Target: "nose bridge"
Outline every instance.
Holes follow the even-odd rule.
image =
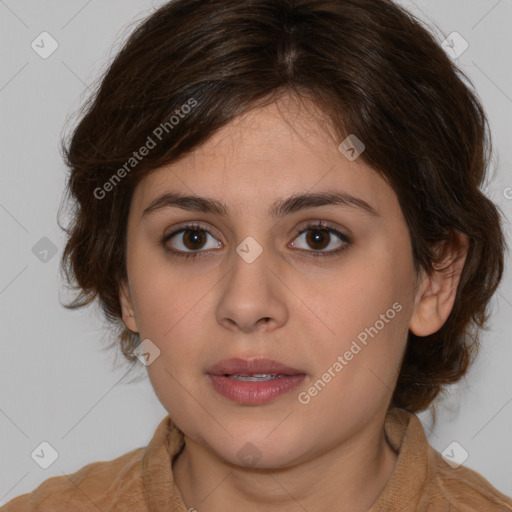
[[[245,331],[251,330],[262,319],[272,319],[279,324],[283,322],[286,310],[282,293],[279,289],[282,285],[271,270],[272,264],[272,248],[261,245],[253,236],[248,236],[239,243],[232,259],[232,268],[228,275],[222,295],[217,306],[217,320],[222,323],[237,324],[239,328]]]
[[[248,236],[237,245],[233,259],[233,268],[229,278],[230,284],[235,287],[249,287],[253,289],[247,291],[252,296],[263,291],[270,285],[269,280],[271,273],[268,268],[271,260],[271,248],[257,241],[255,237]]]

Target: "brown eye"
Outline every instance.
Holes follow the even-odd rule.
[[[198,256],[210,249],[220,248],[221,244],[207,229],[199,225],[188,225],[167,235],[162,239],[161,243],[168,251],[174,255],[186,257],[192,256],[193,257]],[[208,246],[209,238],[211,238],[210,245]]]
[[[325,257],[336,256],[350,246],[351,240],[345,235],[333,227],[325,225],[320,222],[312,225],[307,226],[299,232],[299,237],[295,240],[299,240],[301,237],[304,239],[306,247],[299,248],[307,252],[314,257]],[[328,250],[325,249],[334,243],[334,247]],[[297,243],[295,241],[291,244],[295,247],[298,247]],[[338,244],[336,244],[336,237],[338,240]]]
[[[208,255],[210,249],[218,249],[222,247],[222,243],[215,238],[208,229],[200,225],[187,225],[163,237],[161,243],[165,249],[174,256],[189,258],[194,258]],[[351,240],[345,235],[333,227],[325,225],[320,222],[312,225],[307,226],[299,232],[299,236],[295,239],[305,238],[306,247],[302,248],[294,241],[291,245],[300,248],[301,252],[305,252],[314,257],[334,257],[346,249],[351,245]],[[335,247],[325,250],[334,243]],[[209,237],[212,239],[208,247]],[[339,239],[337,244],[335,238]]]

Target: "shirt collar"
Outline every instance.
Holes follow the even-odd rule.
[[[404,511],[409,510],[415,510],[427,482],[432,479],[436,471],[436,463],[433,450],[428,443],[422,424],[415,414],[395,408],[387,412],[385,423],[385,431],[387,439],[392,448],[399,454],[394,468],[385,488],[369,512],[386,512],[390,510]]]
[[[391,510],[410,510],[419,499],[426,482],[432,478],[435,472],[435,462],[433,452],[427,440],[421,423],[415,415],[404,410],[395,408],[388,411],[385,421],[385,432],[389,443],[399,455],[393,471],[384,490],[370,510],[370,512],[383,512]],[[186,512],[187,510],[172,474],[172,463],[181,452],[185,443],[183,434],[168,415],[160,423],[142,458],[142,487],[148,510],[168,510],[178,512]]]

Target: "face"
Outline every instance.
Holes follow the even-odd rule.
[[[366,432],[385,415],[394,388],[418,296],[419,282],[414,270],[411,244],[407,226],[393,189],[359,158],[351,162],[318,123],[313,111],[290,100],[252,111],[226,126],[201,147],[178,162],[153,171],[141,181],[134,192],[128,221],[127,248],[127,282],[121,291],[125,324],[157,347],[161,354],[146,368],[159,400],[184,434],[228,463],[242,465],[244,450],[256,450],[258,467],[286,467],[324,454]],[[287,391],[273,395],[278,384],[241,382],[232,377],[212,378],[209,372],[216,363],[233,358],[268,358],[293,368],[298,377],[278,377]],[[200,197],[220,202],[226,211],[203,209],[200,202],[182,202],[180,208],[166,193]],[[213,383],[222,381],[228,394],[250,388],[261,390],[241,402],[220,393]],[[342,201],[287,201],[290,197],[310,194],[340,194]]]

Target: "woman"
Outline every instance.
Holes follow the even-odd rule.
[[[446,384],[456,382],[465,374],[477,343],[472,329],[485,327],[487,306],[502,277],[504,242],[499,210],[479,191],[488,167],[488,126],[482,107],[446,54],[412,16],[389,0],[175,0],[165,5],[140,25],[115,59],[64,151],[70,169],[69,190],[75,209],[62,266],[79,293],[71,307],[83,307],[98,298],[108,319],[118,326],[121,351],[131,362],[143,361],[156,394],[168,413],[149,444],[112,461],[92,463],[73,475],[51,478],[32,493],[11,501],[1,510],[138,510],[371,511],[512,510],[512,502],[477,473],[461,466],[457,445],[443,457],[429,446],[416,413],[427,409]]]

